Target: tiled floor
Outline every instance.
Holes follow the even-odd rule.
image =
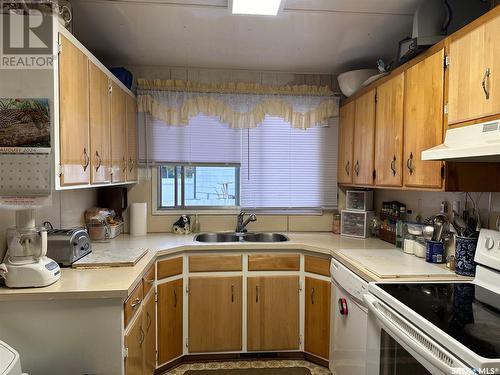
[[[190,364],[184,364],[164,373],[163,375],[182,375],[189,370],[203,370],[208,369],[212,370],[219,369],[230,369],[261,368],[276,368],[299,367],[304,367],[310,370],[311,375],[332,375],[330,371],[326,368],[303,360],[269,360],[265,361],[257,360],[252,361],[239,361],[217,362],[198,363]]]

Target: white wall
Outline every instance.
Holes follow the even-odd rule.
[[[97,189],[84,189],[82,190],[72,190],[57,192],[53,192],[51,198],[52,204],[48,206],[36,210],[36,222],[41,225],[45,221],[49,221],[53,224],[54,228],[69,228],[77,226],[81,226],[85,223],[83,215],[85,210],[97,204]],[[0,208],[0,258],[2,260],[7,246],[5,237],[7,227],[15,225],[15,211]]]

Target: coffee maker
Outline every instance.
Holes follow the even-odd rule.
[[[43,227],[36,227],[34,210],[28,209],[16,211],[16,226],[7,229],[7,242],[8,248],[3,262],[0,266],[0,274],[5,280],[6,286],[11,288],[42,287],[50,285],[59,279],[61,274],[59,266],[56,262],[46,256],[47,252],[47,230]]]

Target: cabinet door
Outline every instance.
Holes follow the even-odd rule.
[[[127,152],[128,156],[127,163],[127,181],[137,181],[137,114],[136,99],[126,94],[126,113],[127,135]]]
[[[183,279],[168,282],[157,286],[158,300],[158,365],[167,362],[183,354]]]
[[[353,177],[353,183],[361,185],[373,185],[374,157],[375,118],[375,88],[355,100],[354,136]]]
[[[449,52],[450,61],[448,83],[449,92],[448,97],[449,103],[448,124],[458,123],[500,113],[500,47],[498,41],[498,35],[500,35],[500,16],[456,39],[451,41]]]
[[[248,277],[248,322],[247,326],[248,346],[248,351],[287,350],[295,350],[299,349],[299,276],[268,276],[263,277]]]
[[[355,102],[350,102],[340,108],[339,135],[339,146],[338,169],[338,182],[342,184],[348,184],[352,183],[353,157],[354,121]]]
[[[329,354],[330,326],[330,282],[307,277],[305,279],[305,343],[305,351],[328,360]]]
[[[404,168],[403,179],[405,186],[412,187],[435,188],[441,188],[442,184],[441,170],[442,162],[438,161],[421,161],[421,152],[442,143],[443,133],[443,112],[444,70],[443,66],[444,50],[440,50],[407,70],[406,75],[405,127],[404,144]]]
[[[189,282],[189,349],[190,353],[237,351],[242,350],[242,277],[190,277]]]
[[[144,375],[151,375],[154,373],[156,366],[156,313],[155,296],[152,291],[147,298],[144,303],[143,320],[143,326],[145,338],[144,339]]]
[[[60,184],[64,186],[71,185],[88,184],[90,180],[89,121],[89,91],[88,68],[88,60],[84,53],[82,52],[66,38],[60,34],[59,36],[62,49],[59,59],[59,95],[60,123],[59,127],[60,147]]]
[[[404,107],[404,73],[402,73],[382,84],[377,88],[376,119],[375,152],[375,184],[381,186],[402,186],[402,167],[403,145]]]
[[[126,120],[126,97],[127,95],[119,86],[112,82],[111,103],[111,144],[112,166],[112,182],[125,182],[127,165],[127,139],[126,135],[127,131]]]
[[[125,336],[125,346],[127,349],[127,356],[125,359],[125,375],[143,375],[143,354],[144,334],[142,316],[142,310],[130,327],[127,334]]]
[[[91,178],[91,183],[109,183],[111,179],[110,171],[111,163],[110,134],[110,107],[109,80],[106,74],[99,69],[95,64],[89,61],[90,103],[90,156]]]

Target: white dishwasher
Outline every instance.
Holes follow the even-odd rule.
[[[366,339],[368,313],[363,301],[363,295],[367,293],[368,289],[368,283],[363,280],[333,258],[331,264],[331,268],[332,286],[331,290],[332,296],[331,302],[332,309],[331,314],[330,357],[329,367],[333,374],[340,375],[365,375]]]

